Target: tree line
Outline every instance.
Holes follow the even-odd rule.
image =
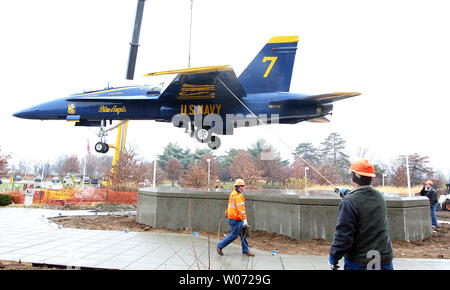
[[[212,186],[218,179],[222,182],[230,182],[237,178],[243,178],[250,187],[304,189],[305,182],[312,184],[327,185],[329,181],[334,184],[350,184],[351,180],[349,169],[351,163],[350,154],[346,147],[346,142],[339,133],[333,132],[317,145],[306,142],[297,145],[293,153],[293,161],[282,159],[278,150],[264,139],[260,139],[245,149],[231,148],[222,155],[216,155],[211,149],[200,149],[192,150],[188,148],[184,148],[175,143],[168,143],[161,154],[157,156],[155,183],[159,185],[165,183],[174,186],[201,188]],[[103,177],[108,178],[115,189],[124,191],[135,190],[143,185],[153,183],[153,171],[155,167],[154,161],[149,161],[139,157],[136,151],[132,148],[127,148],[115,166],[111,166],[113,156],[107,155],[89,155],[86,161],[86,175]],[[368,159],[374,164],[376,175],[373,185],[379,185],[384,181],[385,185],[399,186],[403,187],[407,186],[406,167],[406,156],[400,156],[387,164]],[[442,173],[434,171],[430,164],[428,156],[422,156],[415,153],[407,156],[409,166],[411,186],[423,183],[424,179],[433,179],[438,188],[445,181]],[[42,170],[42,166],[48,175],[55,174],[62,176],[82,173],[84,169],[84,158],[79,159],[76,155],[59,157],[51,164],[34,164],[32,171],[37,176]],[[7,163],[10,156],[2,154],[0,158],[0,175],[6,176],[11,169],[17,174],[23,174],[25,165],[20,162],[16,168],[8,168]],[[356,155],[361,158],[366,158],[369,149],[360,148]]]

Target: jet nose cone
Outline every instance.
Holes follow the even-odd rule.
[[[14,117],[28,119],[32,118],[32,114],[40,110],[35,110],[34,108],[33,110],[27,109],[23,109],[25,110],[21,110],[13,114]]]
[[[13,114],[13,116],[19,118],[23,118],[24,113],[23,110],[21,110]]]

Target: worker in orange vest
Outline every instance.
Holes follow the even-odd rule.
[[[219,254],[223,255],[222,249],[235,240],[239,236],[240,236],[242,248],[242,252],[244,256],[254,256],[254,253],[249,252],[246,236],[242,234],[241,229],[243,227],[249,227],[247,220],[247,217],[245,209],[245,199],[242,193],[244,189],[245,183],[243,179],[237,179],[234,184],[235,189],[231,193],[229,197],[227,212],[226,211],[231,230],[231,233],[223,240],[217,244],[216,249]]]

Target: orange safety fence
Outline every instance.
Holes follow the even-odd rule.
[[[87,188],[85,189],[60,189],[56,190],[52,189],[35,189],[33,197],[33,204],[64,205],[70,204],[73,205],[89,205],[96,202],[107,203],[137,204],[138,192],[120,192],[105,188],[97,189],[99,188]],[[18,191],[2,192],[5,194],[10,194],[14,204],[24,204],[26,194],[28,190],[16,190]],[[28,189],[29,194],[33,192]]]

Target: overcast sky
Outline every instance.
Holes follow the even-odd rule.
[[[298,35],[299,39],[290,92],[313,94],[336,92],[360,92],[361,96],[336,102],[329,124],[300,123],[293,125],[278,125],[270,127],[284,140],[279,142],[266,127],[237,129],[234,136],[222,136],[222,145],[216,154],[222,154],[230,148],[246,148],[262,137],[279,149],[283,158],[291,158],[291,153],[284,142],[294,149],[300,142],[310,142],[317,145],[332,132],[338,132],[347,142],[349,155],[354,159],[360,148],[368,148],[371,161],[388,163],[398,155],[416,153],[430,157],[431,165],[445,174],[450,174],[449,133],[450,20],[447,1],[404,1],[318,0],[314,1],[216,0],[194,0],[193,13],[191,66],[231,65],[238,76],[272,36]],[[54,160],[62,154],[85,154],[88,139],[92,149],[97,140],[97,128],[76,127],[64,121],[25,120],[12,117],[12,113],[30,106],[86,90],[103,89],[108,85],[157,84],[162,80],[142,76],[148,72],[188,68],[190,0],[146,0],[134,82],[124,80],[136,9],[137,0],[66,0],[0,1],[0,75],[1,89],[0,120],[2,125],[1,152],[12,154],[12,163],[21,160]],[[127,143],[135,145],[141,158],[151,159],[171,141],[193,149],[206,147],[171,125],[149,121],[130,121]],[[109,136],[109,143],[115,143],[115,133]]]

